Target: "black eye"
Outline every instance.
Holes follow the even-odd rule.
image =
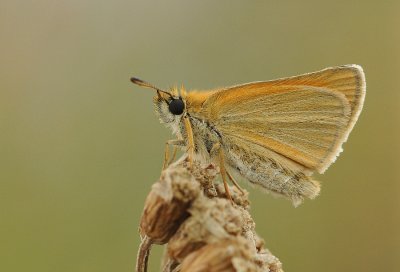
[[[177,115],[181,115],[183,113],[185,106],[183,100],[179,98],[180,99],[173,99],[169,104],[169,110],[172,114]]]

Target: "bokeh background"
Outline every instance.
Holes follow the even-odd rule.
[[[0,4],[0,271],[97,271],[133,271],[139,239],[138,224],[145,197],[160,171],[165,140],[172,138],[170,132],[160,124],[153,113],[152,92],[133,85],[129,82],[130,76],[135,75],[163,88],[182,83],[188,88],[205,89],[299,74],[337,65],[355,63],[364,66],[367,80],[367,95],[364,109],[339,159],[320,179],[323,186],[320,197],[295,209],[287,200],[274,198],[251,188],[252,213],[257,223],[256,227],[268,246],[283,262],[285,271],[400,271],[400,177],[399,173],[400,137],[400,1],[243,1],[233,0],[211,1],[134,1],[122,0],[20,1],[2,0]],[[155,246],[150,259],[150,271],[158,271],[162,246]]]

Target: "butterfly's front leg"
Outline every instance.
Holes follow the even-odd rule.
[[[167,168],[173,161],[175,158],[177,151],[177,147],[180,146],[185,146],[185,140],[175,139],[173,140],[168,140],[165,145],[164,159],[163,166],[163,170]],[[169,156],[170,152],[169,151],[169,146],[172,145],[173,147],[173,153],[171,159]]]

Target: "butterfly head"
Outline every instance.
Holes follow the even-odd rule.
[[[174,127],[179,123],[186,112],[186,104],[185,99],[179,93],[178,88],[173,88],[169,91],[165,91],[158,88],[148,83],[136,78],[130,78],[133,83],[143,87],[150,88],[157,92],[153,99],[153,104],[154,102],[156,112],[161,122]],[[184,91],[180,93],[184,95]]]

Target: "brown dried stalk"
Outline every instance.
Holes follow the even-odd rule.
[[[211,165],[203,167],[196,163],[189,172],[186,160],[180,160],[163,171],[159,181],[152,186],[152,190],[147,197],[140,225],[140,233],[142,240],[137,259],[136,271],[141,272],[147,271],[147,266],[150,249],[152,244],[167,244],[161,271],[167,272],[234,271],[266,271],[277,272],[282,270],[280,261],[264,247],[264,241],[255,233],[255,224],[249,212],[249,205],[247,193],[243,194],[235,187],[231,186],[230,190],[235,205],[226,198],[225,190],[221,184],[214,185],[213,181],[219,170]]]

